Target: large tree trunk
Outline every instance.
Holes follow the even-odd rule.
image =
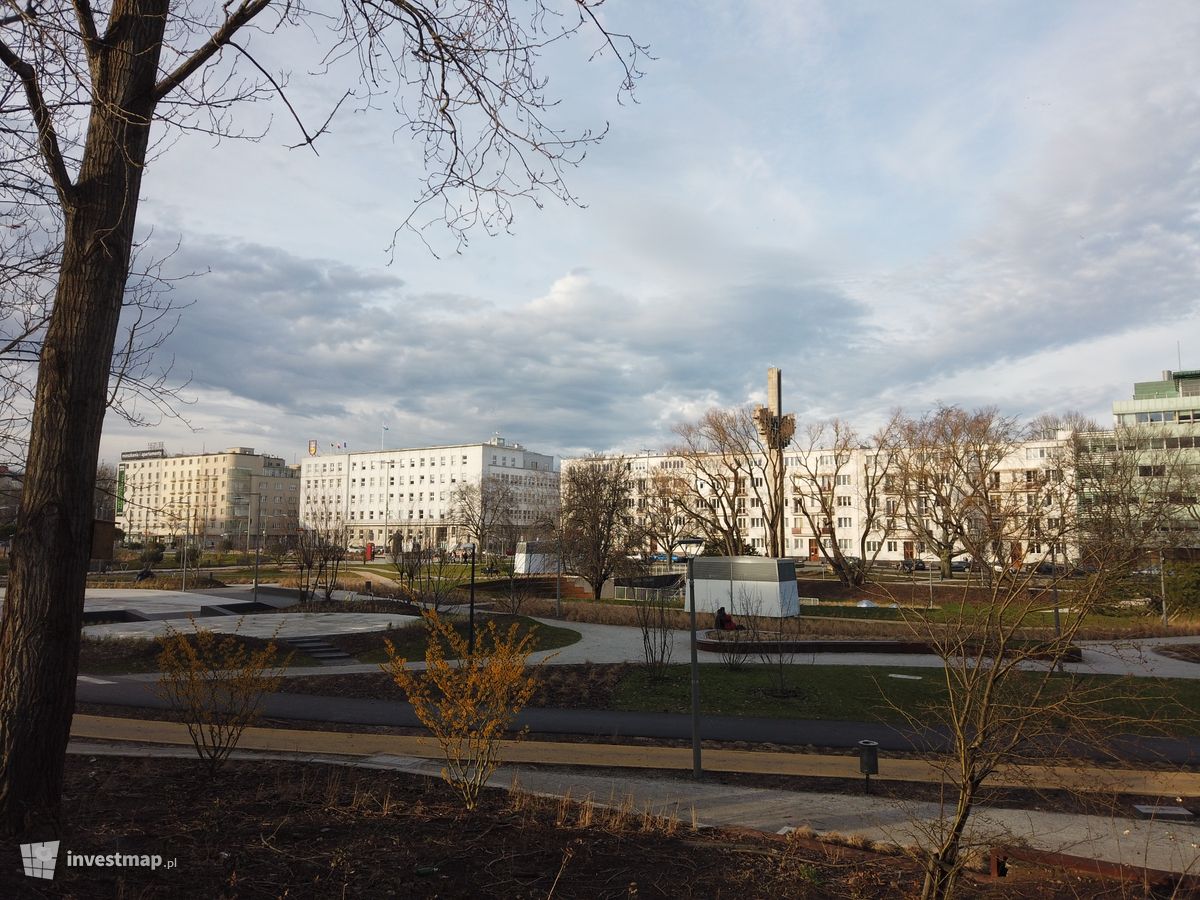
[[[115,0],[110,29],[92,65],[94,101],[77,184],[62,187],[65,218],[64,250],[54,306],[40,360],[35,408],[4,615],[0,622],[0,834],[46,837],[58,834],[62,777],[74,703],[84,588],[91,541],[92,501],[100,436],[106,407],[108,376],[128,271],[136,211],[154,101],[154,87],[168,7],[166,0]]]

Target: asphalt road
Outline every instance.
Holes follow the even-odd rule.
[[[861,739],[877,740],[882,751],[938,750],[947,748],[946,737],[933,728],[918,732],[878,723],[719,716],[701,716],[700,731],[702,740],[760,743],[828,748],[855,748]],[[691,716],[678,714],[598,710],[526,708],[512,726],[515,731],[525,727],[538,734],[581,735],[606,738],[635,737],[688,740],[691,736]],[[279,693],[264,697],[263,716],[269,718],[354,725],[421,727],[409,703],[395,701]],[[1122,736],[1113,739],[1107,749],[1084,744],[1069,747],[1071,755],[1089,759],[1118,760],[1128,763],[1200,764],[1200,739]],[[78,682],[77,700],[81,702],[161,709],[167,707],[150,682],[126,680],[116,677]]]

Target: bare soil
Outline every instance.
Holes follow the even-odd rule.
[[[468,812],[444,784],[399,773],[287,762],[234,762],[215,777],[189,759],[68,758],[59,862],[54,881],[32,880],[7,863],[0,874],[0,896],[75,898],[123,897],[288,898],[370,897],[517,898],[735,897],[740,898],[889,898],[915,895],[920,883],[917,865],[902,855],[796,837],[790,839],[738,830],[692,830],[690,823],[628,809],[608,811],[585,804],[539,799],[519,792],[487,791],[476,811]],[[1117,884],[1025,867],[996,883],[968,878],[962,897],[1123,897]],[[156,854],[177,865],[156,869],[66,865],[66,854]]]

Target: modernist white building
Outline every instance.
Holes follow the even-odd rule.
[[[256,544],[288,541],[297,529],[299,502],[298,467],[287,465],[283,458],[255,452],[254,448],[236,447],[213,453],[168,455],[160,442],[145,450],[122,453],[117,473],[116,522],[128,539],[145,541],[152,538],[172,542],[189,538],[189,545],[215,550],[223,544],[237,548],[253,548]]]
[[[467,540],[462,524],[454,519],[453,493],[460,484],[478,484],[492,476],[507,485],[513,498],[512,523],[517,534],[532,527],[558,497],[559,479],[553,455],[540,454],[498,436],[484,442],[413,448],[325,454],[310,445],[310,452],[317,452],[301,463],[300,492],[301,522],[310,527],[344,527],[351,547],[358,548],[370,543],[387,548],[396,534],[405,546],[452,548]]]
[[[821,545],[836,541],[843,554],[857,555],[867,516],[869,458],[870,450],[855,450],[849,459],[836,466],[832,451],[819,449],[804,453],[793,448],[784,452],[784,529],[786,557],[817,563],[822,560]],[[1012,497],[1014,505],[1039,505],[1036,511],[1054,517],[1056,510],[1042,508],[1045,492],[1037,487],[1062,476],[1060,459],[1068,436],[1064,434],[1055,439],[1022,442],[993,469],[989,488]],[[866,551],[882,567],[907,559],[933,558],[923,543],[906,529],[897,494],[889,494],[885,483],[878,495],[885,514],[874,533],[866,535]],[[630,513],[639,524],[645,524],[656,472],[679,478],[701,480],[689,461],[674,455],[645,451],[626,457],[634,490],[630,502]],[[740,532],[755,551],[764,554],[769,543],[767,518],[757,494],[748,483],[737,493],[735,511]],[[804,468],[816,473],[820,491],[832,494],[833,517],[817,517],[815,530],[798,506],[815,487],[809,478],[797,475]],[[1022,559],[1038,560],[1050,549],[1035,543],[1016,548]],[[697,485],[698,499],[712,493],[701,481]],[[575,461],[564,460],[564,469]],[[1066,548],[1055,548],[1061,555]]]

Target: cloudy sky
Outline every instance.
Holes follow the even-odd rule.
[[[175,298],[190,303],[164,351],[187,384],[186,420],[135,429],[109,415],[102,458],[161,439],[172,453],[244,445],[295,458],[310,439],[378,449],[384,423],[389,447],[481,440],[495,433],[556,454],[663,446],[673,425],[710,407],[763,400],[767,366],[783,368],[785,407],[805,421],[838,414],[867,429],[893,406],[919,412],[934,403],[993,404],[1020,416],[1077,408],[1104,419],[1113,401],[1170,367],[1200,368],[1200,3],[1183,2],[823,2],[661,3],[608,0],[605,21],[651,47],[634,101],[618,102],[619,71],[582,38],[545,60],[558,122],[568,127],[610,125],[609,133],[567,181],[584,206],[518,204],[511,234],[475,235],[459,253],[447,234],[429,234],[433,249],[404,232],[388,247],[421,188],[422,158],[387,109],[345,112],[313,152],[286,149],[298,139],[284,109],[256,106],[241,113],[250,132],[272,115],[272,130],[256,143],[185,135],[162,154],[147,174],[140,223],[158,248],[179,246],[171,271],[203,273],[176,285]],[[303,44],[279,42],[273,65],[292,69],[291,100],[319,121],[340,88],[305,74],[315,68]]]

